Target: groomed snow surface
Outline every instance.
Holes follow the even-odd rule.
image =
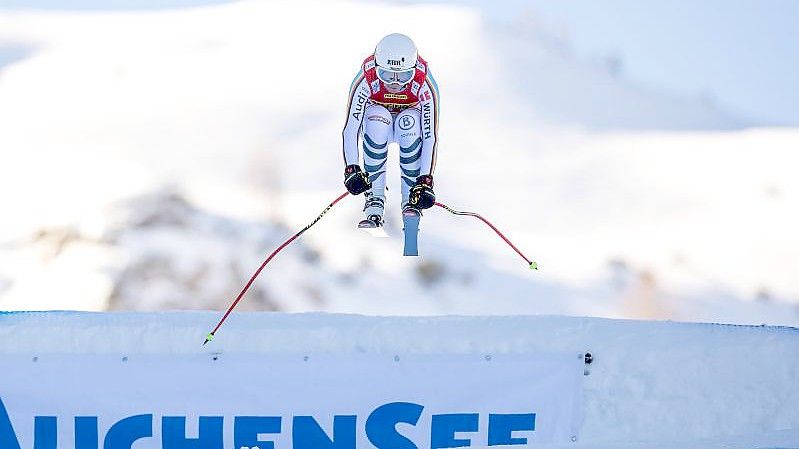
[[[533,355],[538,352],[591,352],[595,359],[584,378],[584,400],[580,442],[564,447],[613,449],[620,448],[697,449],[799,447],[799,329],[787,327],[715,325],[695,323],[657,322],[547,316],[483,317],[369,317],[356,315],[259,313],[234,314],[212,343],[202,347],[203,337],[219,318],[219,313],[203,312],[158,313],[121,313],[31,312],[0,314],[0,354],[26,354],[33,357],[49,354],[168,354],[178,359],[186,354],[298,354],[496,354]]]

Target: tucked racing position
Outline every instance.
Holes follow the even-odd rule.
[[[385,202],[388,145],[393,142],[399,144],[403,216],[420,216],[422,210],[434,206],[433,173],[435,167],[438,125],[439,97],[438,88],[425,60],[419,56],[415,45],[409,37],[396,33],[384,37],[376,46],[374,54],[365,59],[351,86],[348,105],[347,119],[343,132],[343,154],[345,165],[345,187],[354,195],[365,194],[364,219],[358,224],[360,228],[382,228]],[[361,167],[359,144],[363,152]]]

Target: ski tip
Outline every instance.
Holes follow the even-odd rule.
[[[205,342],[204,340],[203,346],[205,345],[214,339],[214,335],[213,333],[209,333],[206,337]]]
[[[533,270],[538,270],[538,267],[537,262],[534,261],[530,263],[529,268]]]

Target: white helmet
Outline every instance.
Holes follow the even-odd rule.
[[[374,52],[377,77],[386,84],[390,86],[400,87],[406,84],[412,80],[414,76],[418,53],[415,45],[409,37],[399,33],[394,33],[384,37],[377,45]]]

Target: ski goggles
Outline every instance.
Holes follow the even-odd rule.
[[[406,84],[412,80],[415,74],[415,68],[402,71],[396,71],[378,67],[376,69],[377,78],[386,84],[397,84],[402,85]]]

